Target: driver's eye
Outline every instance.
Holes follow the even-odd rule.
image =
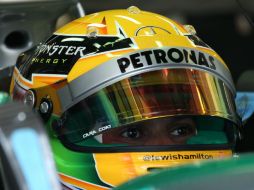
[[[170,132],[171,135],[176,136],[186,136],[192,134],[196,133],[195,132],[195,127],[194,127],[190,125],[181,125],[183,126],[179,126],[175,128],[171,131]]]
[[[140,131],[136,128],[131,128],[127,129],[121,133],[122,136],[126,138],[133,138],[131,139],[139,138],[141,134],[140,135]]]

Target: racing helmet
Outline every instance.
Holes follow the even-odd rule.
[[[201,160],[216,159],[233,156],[234,146],[239,135],[240,120],[237,114],[234,101],[235,89],[229,69],[220,56],[197,36],[194,28],[190,25],[182,25],[170,19],[158,14],[142,11],[136,7],[131,7],[125,10],[113,10],[100,12],[85,16],[69,23],[58,30],[44,43],[24,53],[19,57],[14,70],[11,88],[12,97],[34,107],[39,112],[46,124],[60,178],[65,188],[107,189],[118,185],[135,177],[166,167],[170,167]]]

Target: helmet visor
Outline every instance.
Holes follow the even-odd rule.
[[[235,111],[234,100],[231,92],[222,81],[210,74],[199,70],[183,69],[164,69],[156,71],[144,73],[122,80],[101,90],[78,103],[64,113],[61,119],[62,126],[57,131],[59,136],[70,145],[81,147],[94,146],[98,147],[106,145],[108,146],[145,145],[148,140],[136,143],[130,143],[130,141],[120,141],[115,138],[117,134],[127,138],[130,135],[136,137],[138,134],[134,131],[125,131],[128,127],[147,131],[146,134],[159,134],[152,130],[163,131],[163,128],[158,127],[159,120],[164,126],[168,123],[173,123],[171,126],[177,125],[172,116],[177,116],[178,119],[188,120],[180,130],[182,135],[186,137],[181,140],[177,140],[174,142],[167,141],[169,145],[189,144],[225,144],[229,143],[233,133],[233,125],[231,125],[232,131],[225,128],[230,123],[237,123],[237,116]],[[179,129],[170,129],[171,135],[175,136],[179,133]],[[146,145],[160,145],[160,144],[149,143]],[[155,137],[160,139],[160,134]],[[229,135],[227,131],[231,131]]]

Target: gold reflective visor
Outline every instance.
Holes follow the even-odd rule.
[[[64,113],[63,126],[58,132],[59,136],[64,137],[69,142],[81,146],[85,146],[88,139],[95,139],[100,143],[99,134],[118,127],[124,126],[138,122],[147,120],[167,117],[172,116],[215,116],[229,120],[237,124],[238,120],[235,109],[233,96],[230,91],[224,83],[212,75],[201,70],[187,69],[164,69],[162,70],[149,72],[140,74],[120,81],[101,90],[78,103]],[[212,130],[213,126],[209,126]]]
[[[176,115],[208,115],[219,116],[236,122],[234,100],[229,89],[225,86],[223,82],[210,74],[198,70],[182,69],[165,69],[158,71],[150,72],[135,76],[121,81],[104,89],[100,94],[106,93],[105,94],[113,104],[118,120],[119,124],[123,125],[145,119]]]

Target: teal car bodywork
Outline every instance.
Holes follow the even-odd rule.
[[[249,190],[254,189],[254,154],[252,153],[250,154],[245,154],[229,159],[203,162],[198,164],[190,165],[186,165],[181,167],[166,169],[160,171],[156,171],[152,174],[137,178],[119,186],[114,190],[166,190],[170,189],[175,190],[216,190]]]

